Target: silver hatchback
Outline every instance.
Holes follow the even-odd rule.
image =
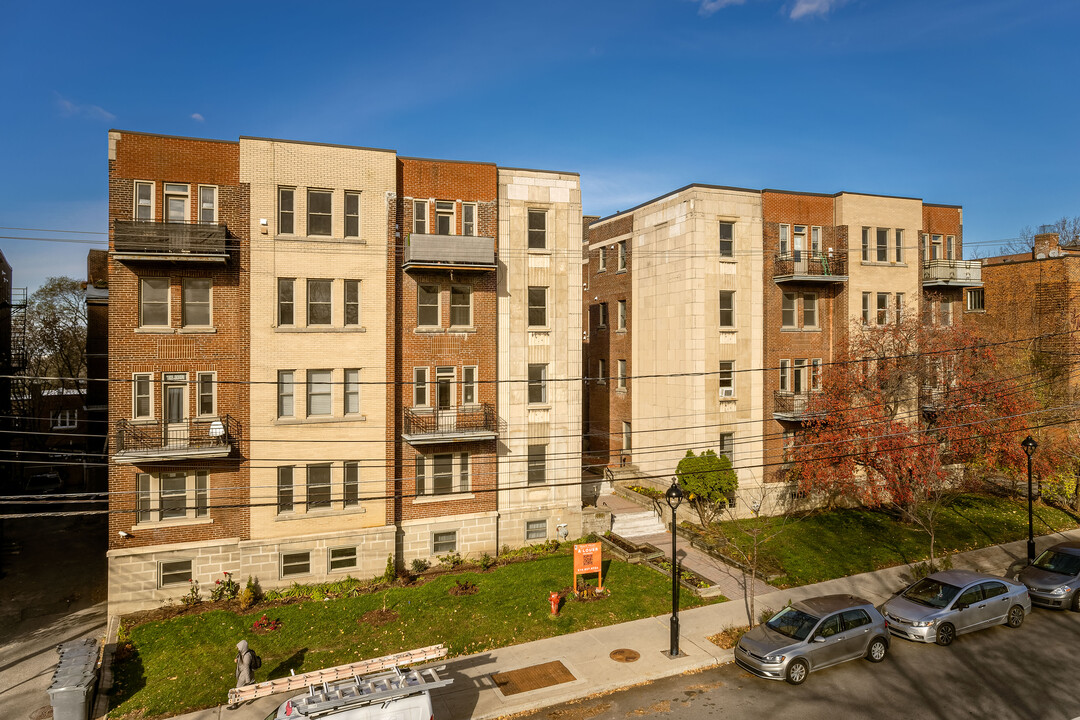
[[[852,595],[829,595],[806,599],[784,608],[765,623],[752,628],[742,637],[735,650],[735,661],[742,668],[762,678],[786,681],[795,685],[801,684],[809,673],[848,660],[863,657],[873,662],[879,662],[885,658],[889,643],[889,635],[884,618],[869,601]]]
[[[1020,626],[1031,609],[1031,602],[1025,585],[1001,577],[965,570],[950,570],[932,574],[910,586],[897,596],[881,606],[891,633],[911,640],[948,645],[960,634],[999,624],[1015,628]]]
[[[1051,608],[1069,608],[1080,612],[1080,542],[1064,542],[1055,545],[1046,550],[1029,566],[1020,572],[1018,578],[1027,588],[1033,604]]]

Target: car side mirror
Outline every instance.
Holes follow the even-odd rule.
[[[817,635],[813,638],[812,642],[817,643],[823,643],[827,640],[824,636],[820,635]]]

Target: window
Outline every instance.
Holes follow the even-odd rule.
[[[718,454],[727,456],[729,461],[734,459],[734,433],[720,433],[718,440]]]
[[[205,224],[213,224],[217,222],[217,186],[199,186],[199,222]]]
[[[360,414],[360,369],[346,369],[344,372],[345,381],[343,394],[344,398],[344,414]]]
[[[786,393],[789,389],[790,359],[781,359],[779,367],[779,390]]]
[[[152,391],[153,384],[151,374],[137,374],[133,376],[133,419],[149,419],[153,417]]]
[[[804,293],[802,297],[803,303],[803,327],[817,327],[817,293]]]
[[[184,184],[164,183],[164,209],[166,222],[186,222],[188,218],[189,185]]]
[[[294,468],[291,466],[281,466],[277,468],[277,513],[293,512],[294,508],[293,472]]]
[[[158,495],[159,519],[163,520],[178,518],[183,518],[187,516],[187,487],[186,472],[162,472],[159,479],[159,491]]]
[[[547,520],[526,521],[525,536],[525,541],[544,540],[547,536]]]
[[[618,271],[623,271],[627,270],[628,252],[627,240],[624,240],[619,242],[617,246],[618,250]]]
[[[77,427],[78,413],[78,409],[64,409],[56,412],[53,417],[52,429],[73,429]]]
[[[168,277],[145,277],[140,280],[140,326],[146,327],[169,326],[169,293],[170,281]]]
[[[627,362],[624,358],[617,361],[617,388],[621,390],[625,390],[627,385]]]
[[[344,195],[345,204],[344,215],[344,236],[347,238],[360,236],[360,193],[354,192],[346,192]]]
[[[940,301],[941,315],[941,323],[944,325],[952,325],[952,301],[950,300],[944,299]]]
[[[278,193],[278,234],[292,234],[295,232],[294,215],[294,204],[295,188],[279,188]]]
[[[721,221],[719,224],[719,253],[720,257],[733,257],[734,243],[733,235],[734,233],[734,223]]]
[[[450,293],[450,326],[467,327],[472,325],[472,288],[467,286],[452,286]]]
[[[436,234],[443,235],[452,235],[454,228],[454,203],[451,201],[436,201],[435,206]]]
[[[307,404],[307,416],[328,416],[332,414],[332,374],[330,370],[308,370],[307,375],[307,389],[308,393]]]
[[[136,523],[151,522],[151,478],[150,474],[140,473],[136,475]]]
[[[456,531],[445,531],[443,532],[434,532],[432,535],[432,553],[435,554],[455,552],[457,547],[457,535]]]
[[[433,473],[432,480],[430,487],[430,492],[437,495],[444,494],[450,494],[454,492],[453,481],[454,476],[453,467],[453,454],[449,453],[444,453],[440,454],[435,454],[432,458]]]
[[[811,229],[811,244],[810,248],[812,256],[817,257],[821,255],[821,227],[817,226],[813,226]]]
[[[196,386],[197,392],[197,412],[198,416],[205,417],[216,415],[216,410],[215,373],[211,372],[197,374]]]
[[[466,405],[477,404],[477,376],[478,368],[475,366],[464,366],[462,369],[462,403]]]
[[[943,259],[943,254],[942,235],[931,235],[930,259]]]
[[[154,184],[151,182],[135,182],[135,201],[134,216],[136,220],[154,220],[153,198],[154,192]]]
[[[359,462],[344,462],[343,504],[343,507],[350,507],[359,505]]]
[[[346,280],[344,283],[344,324],[347,326],[356,326],[360,324],[360,280]]]
[[[903,229],[895,229],[895,263],[903,263],[903,253],[904,233]]]
[[[617,303],[617,330],[624,331],[627,329],[627,300],[619,300]]]
[[[307,234],[314,236],[331,236],[332,220],[331,210],[332,204],[332,192],[323,190],[307,190],[307,217],[308,221]]]
[[[796,327],[796,294],[785,292],[782,299],[782,327],[787,328],[792,328]]]
[[[813,391],[817,391],[821,389],[821,376],[822,362],[820,358],[816,359],[812,359],[810,367],[810,389]]]
[[[195,517],[206,517],[208,514],[208,482],[209,472],[204,470],[197,470],[195,473],[195,504],[194,509]]]
[[[193,579],[192,566],[192,560],[178,560],[176,561],[164,561],[159,563],[159,586],[164,587],[174,585],[182,585],[187,584]]]
[[[428,203],[422,200],[414,201],[414,232],[420,234],[427,234],[427,211]]]
[[[184,278],[182,288],[182,321],[184,326],[196,326],[207,327],[211,325],[211,294],[212,280],[204,278]]]
[[[547,214],[545,210],[528,209],[528,249],[545,249],[547,246],[546,240],[547,232]]]
[[[872,621],[868,614],[863,609],[854,609],[841,613],[845,631],[854,629],[862,626],[871,624]]]
[[[462,235],[467,236],[477,236],[476,225],[476,220],[477,206],[473,203],[462,203]]]
[[[288,326],[294,324],[294,286],[295,280],[292,278],[278,278],[278,322],[279,326]]]
[[[425,327],[438,327],[440,323],[439,312],[439,287],[436,285],[419,285],[417,289],[417,303],[418,301],[417,320],[418,326]]]
[[[876,258],[877,262],[888,262],[888,239],[889,233],[888,229],[878,228],[876,232]]]
[[[718,365],[719,392],[721,398],[729,398],[734,397],[734,361],[721,361]]]
[[[323,508],[329,508],[331,504],[331,466],[327,464],[307,465],[307,501],[306,506],[308,511]]]
[[[607,378],[607,364],[605,359],[602,358],[597,360],[597,372],[598,384],[606,384]]]
[[[601,303],[598,307],[598,328],[606,328],[608,321],[608,312],[607,303]]]
[[[303,551],[301,552],[283,553],[280,555],[281,563],[281,577],[287,577],[306,574],[310,573],[310,551]]]
[[[417,407],[424,407],[429,405],[428,396],[428,367],[414,367],[414,380],[413,384],[414,394],[414,398],[413,405]]]
[[[734,319],[734,291],[720,291],[719,296],[719,326],[722,328],[732,328],[735,326]]]
[[[278,417],[290,417],[294,416],[294,371],[290,370],[278,371],[277,393],[278,397]]]
[[[947,236],[946,235],[945,256],[946,259],[951,259],[955,258],[954,253],[955,237],[951,235]]]
[[[803,251],[807,250],[807,245],[806,241],[807,235],[807,227],[803,225],[793,225],[793,253],[796,259],[800,259]]]
[[[307,280],[307,291],[308,325],[330,325],[332,316],[332,280]]]
[[[790,253],[790,243],[789,236],[790,226],[786,224],[779,224],[779,252],[780,256],[788,256]]]
[[[598,250],[598,272],[606,272],[606,247],[600,247]]]
[[[984,288],[972,288],[967,290],[966,296],[967,308],[968,312],[975,312],[984,311]]]
[[[895,293],[895,322],[899,324],[903,318],[903,311],[905,300],[905,293]]]
[[[1008,593],[1007,587],[1003,584],[998,582],[985,582],[979,586],[983,592],[984,599],[988,599]]]
[[[547,402],[546,384],[547,364],[528,364],[528,404],[541,404]]]
[[[870,298],[871,294],[868,292],[862,292],[862,321],[863,325],[868,325],[870,321]]]
[[[529,286],[528,291],[528,325],[531,327],[547,327],[547,297],[548,287]]]
[[[627,453],[632,451],[632,439],[631,424],[623,420],[622,425],[622,450]]]
[[[876,300],[876,307],[877,311],[876,318],[876,323],[879,325],[884,325],[888,323],[889,293],[877,293]]]
[[[540,444],[533,445],[529,444],[527,452],[527,482],[528,486],[542,485],[546,483],[546,445]]]
[[[329,548],[328,553],[328,567],[329,571],[339,571],[357,567],[357,549],[355,546],[345,547]]]

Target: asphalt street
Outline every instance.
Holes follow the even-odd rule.
[[[852,661],[812,674],[802,686],[759,679],[731,664],[701,672],[666,679],[530,714],[515,716],[515,720],[585,720],[589,718],[722,718],[726,720],[787,718],[835,720],[854,718],[887,718],[934,719],[983,718],[1029,720],[1065,720],[1080,717],[1080,698],[1076,675],[1076,654],[1080,644],[1080,614],[1035,609],[1020,628],[1014,630],[1000,626],[961,636],[949,647],[919,644],[893,637],[887,660],[876,665],[863,660]]]

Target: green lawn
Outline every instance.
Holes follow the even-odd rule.
[[[916,527],[902,525],[888,512],[864,509],[844,509],[823,513],[816,513],[799,520],[788,521],[788,527],[765,548],[769,564],[781,574],[772,584],[781,587],[803,585],[887,567],[925,560],[928,556],[928,536]],[[937,556],[1027,538],[1027,501],[979,495],[962,495],[941,515],[935,545]],[[1036,504],[1034,522],[1036,535],[1077,527],[1077,517],[1055,508]]]
[[[215,611],[140,625],[130,632],[136,653],[115,667],[116,677],[111,716],[133,715],[147,718],[175,714],[226,703],[228,689],[234,685],[235,643],[244,638],[263,659],[263,667],[255,673],[256,681],[322,668],[444,642],[452,657],[669,612],[670,608],[670,580],[648,567],[607,560],[604,586],[611,591],[610,597],[591,602],[565,601],[559,617],[551,617],[548,593],[571,585],[573,556],[563,554],[496,568],[493,572],[441,576],[417,587],[404,587],[355,598],[305,602],[239,616],[231,612]],[[377,629],[357,620],[367,612],[382,608],[385,594],[387,608],[397,612],[400,618]],[[253,634],[251,624],[264,613],[283,622],[282,629],[265,635]],[[447,593],[457,580],[471,580],[480,588],[475,595],[456,597]],[[688,608],[713,601],[683,591],[680,604]]]

